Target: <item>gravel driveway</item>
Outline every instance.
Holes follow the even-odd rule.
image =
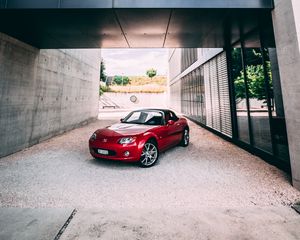
[[[106,126],[117,120],[102,120],[72,131],[7,157],[0,159],[0,207],[28,207],[32,208],[45,207],[103,208],[117,209],[134,208],[159,209],[172,209],[177,208],[194,209],[200,207],[238,207],[282,205],[288,205],[300,199],[300,192],[292,187],[288,176],[283,172],[252,155],[196,125],[191,122],[191,145],[187,148],[177,147],[165,153],[161,154],[159,163],[154,167],[147,169],[140,168],[134,164],[96,160],[90,156],[88,148],[88,139],[95,129]]]

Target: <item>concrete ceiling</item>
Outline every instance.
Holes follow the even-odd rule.
[[[243,9],[248,8],[254,9],[263,8],[273,8],[273,0],[0,0],[0,8],[15,9],[53,9],[57,8],[62,9],[99,9],[112,8],[116,9],[129,8],[165,8],[169,9],[174,8],[237,8]]]
[[[255,28],[260,27],[264,29],[265,37],[273,45],[273,34],[271,17],[272,1],[268,0],[225,0],[151,1],[141,0],[137,1],[129,0],[101,1],[87,0],[83,1],[71,0],[60,0],[57,6],[57,0],[45,0],[41,1],[31,0],[7,0],[2,2],[0,12],[0,31],[36,47],[41,48],[151,48],[224,47],[226,41],[233,42],[239,38],[239,31],[248,32]],[[217,6],[224,8],[211,8],[213,2]],[[200,8],[187,8],[193,4]],[[101,6],[96,7],[92,5],[101,2]],[[239,8],[243,2],[245,8]],[[171,4],[174,8],[165,8]],[[88,4],[83,8],[82,3]],[[144,8],[148,6],[153,8]]]

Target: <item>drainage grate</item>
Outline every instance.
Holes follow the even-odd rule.
[[[61,236],[69,224],[70,222],[73,218],[77,211],[78,210],[74,209],[69,217],[65,223],[59,231],[55,237],[54,240],[59,240]]]
[[[291,206],[291,207],[297,212],[300,214],[300,201],[295,203]]]

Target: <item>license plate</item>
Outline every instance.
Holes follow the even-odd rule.
[[[104,155],[108,155],[109,154],[108,150],[98,149],[98,153]]]

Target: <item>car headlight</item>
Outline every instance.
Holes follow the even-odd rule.
[[[96,132],[95,134],[94,132],[90,138],[92,140],[96,140],[97,136]]]
[[[123,137],[125,138],[121,138],[119,141],[120,144],[128,144],[132,143],[137,139],[134,137]]]

